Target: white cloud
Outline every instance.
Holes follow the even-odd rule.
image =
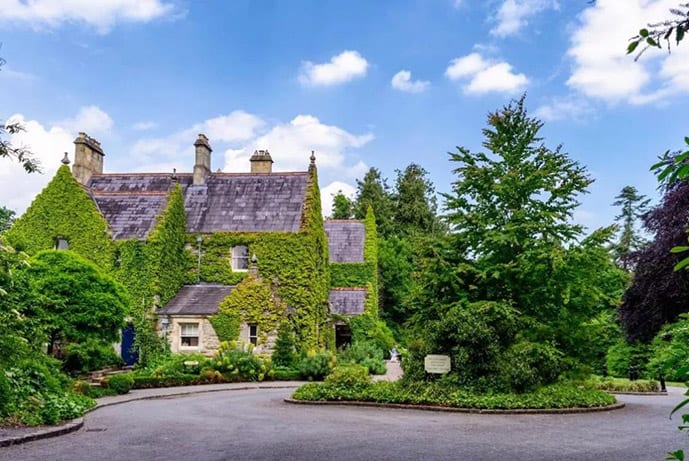
[[[0,182],[3,186],[0,190],[0,206],[5,206],[22,214],[36,195],[44,188],[54,175],[65,152],[70,153],[70,158],[73,162],[73,157],[75,133],[59,126],[45,127],[40,122],[33,120],[28,120],[21,114],[16,114],[7,119],[19,123],[24,127],[25,131],[12,135],[8,138],[13,146],[27,148],[34,154],[34,158],[40,162],[43,174],[35,173],[27,174],[19,162],[9,158],[0,159]]]
[[[499,62],[484,58],[478,53],[474,52],[466,56],[452,60],[445,72],[446,77],[453,81],[462,80],[466,81],[463,87],[464,92],[470,94],[482,94],[492,92],[514,93],[523,90],[529,82],[528,78],[522,73],[514,73],[510,64],[503,61]]]
[[[584,98],[570,96],[562,98],[554,98],[550,103],[542,105],[535,110],[535,116],[545,121],[553,121],[568,120],[583,121],[594,115],[594,109],[590,103]]]
[[[85,23],[96,28],[100,33],[107,33],[117,22],[148,22],[155,19],[170,15],[175,12],[175,7],[170,3],[163,0],[73,0],[62,1],[50,0],[3,0],[0,4],[0,22],[4,22],[9,24],[26,23],[34,27],[47,25],[53,27],[72,22]]]
[[[85,132],[90,135],[101,135],[109,133],[113,125],[113,121],[109,115],[97,106],[92,105],[81,108],[75,117],[58,122],[56,124],[74,133]]]
[[[340,181],[334,181],[321,189],[321,203],[323,216],[326,217],[332,215],[332,211],[334,199],[334,196],[341,192],[348,198],[354,199],[356,195],[356,187],[350,184]]]
[[[320,64],[315,64],[309,61],[303,62],[298,80],[304,85],[311,86],[327,86],[341,84],[366,75],[369,64],[357,51],[346,50],[338,55],[331,58],[329,62]]]
[[[345,151],[362,147],[373,139],[373,134],[354,135],[338,127],[321,123],[319,119],[310,115],[298,115],[288,123],[280,123],[273,126],[270,130],[239,149],[228,149],[225,154],[225,170],[230,171],[249,171],[249,158],[256,149],[268,149],[275,163],[273,168],[277,171],[303,170],[307,167],[311,150],[315,151],[319,168],[344,170]],[[354,165],[348,174],[356,174],[361,170],[360,166]]]
[[[624,52],[630,36],[645,24],[656,22],[668,17],[670,8],[677,6],[677,0],[627,0],[623,2],[615,0],[598,0],[595,4],[587,8],[579,17],[577,28],[571,36],[571,45],[567,53],[573,60],[572,73],[567,82],[569,86],[588,96],[611,102],[623,101],[634,104],[644,104],[663,100],[675,94],[689,92],[689,50],[682,46],[674,48],[670,55],[665,51],[650,48],[638,62]]]
[[[139,131],[145,131],[150,130],[157,127],[159,125],[155,122],[151,121],[143,121],[141,122],[136,123],[130,127],[134,130]]]
[[[547,9],[558,9],[558,2],[554,0],[503,0],[501,5],[496,14],[497,25],[490,31],[491,35],[499,37],[504,37],[516,34],[523,28],[528,25],[528,18],[537,14]]]
[[[133,156],[136,160],[136,171],[172,171],[173,167],[180,171],[190,171],[193,164],[193,144],[198,134],[203,133],[208,136],[211,145],[218,152],[228,144],[238,146],[255,137],[265,123],[260,117],[240,110],[236,110],[226,115],[221,115],[196,124],[190,128],[179,131],[163,137],[141,139],[135,143],[132,149]]]
[[[392,77],[391,86],[396,89],[402,91],[412,93],[420,93],[426,91],[430,86],[430,82],[421,80],[411,81],[411,72],[406,70],[401,70]]]

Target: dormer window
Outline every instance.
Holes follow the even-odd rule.
[[[243,245],[239,245],[232,248],[231,259],[231,265],[233,271],[247,271],[249,266],[248,247]]]
[[[68,250],[69,248],[69,244],[66,238],[59,237],[55,239],[55,244],[54,249],[57,250]]]

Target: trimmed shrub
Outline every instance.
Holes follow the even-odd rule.
[[[105,381],[105,386],[113,390],[120,395],[128,393],[134,386],[134,378],[132,373],[123,373],[108,377]]]
[[[275,367],[273,370],[273,379],[280,381],[289,381],[298,380],[302,379],[302,375],[300,370],[295,368],[287,367]]]
[[[274,350],[271,358],[275,366],[290,367],[298,361],[298,356],[296,352],[294,333],[293,333],[291,325],[286,321],[282,321],[279,327]]]
[[[319,352],[309,351],[301,360],[299,364],[299,370],[302,376],[310,381],[315,380],[322,380],[330,371],[335,366],[336,360],[335,355],[328,351],[323,350]]]
[[[324,383],[328,385],[349,388],[360,387],[368,385],[371,381],[368,370],[365,366],[354,364],[344,365],[336,366],[325,379]]]

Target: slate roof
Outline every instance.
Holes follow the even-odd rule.
[[[114,239],[126,239],[130,238],[145,239],[155,224],[155,217],[164,211],[166,193],[173,187],[175,179],[182,188],[185,198],[185,209],[187,216],[187,231],[205,233],[220,231],[251,232],[273,231],[284,232],[297,232],[301,224],[302,210],[309,179],[308,172],[292,173],[212,173],[204,185],[194,186],[192,174],[177,174],[173,181],[172,175],[166,173],[118,174],[93,175],[89,181],[88,189],[110,225]]]
[[[235,287],[215,284],[200,284],[198,285],[186,285],[181,288],[177,294],[162,310],[158,311],[159,314],[170,315],[212,315],[218,313],[218,307],[221,301],[230,294]]]
[[[366,289],[362,288],[340,288],[336,289],[332,289],[329,293],[329,299],[331,306],[331,313],[343,315],[356,315],[363,314],[365,305]]]
[[[364,262],[364,254],[365,228],[363,222],[354,220],[326,220],[324,223],[325,231],[327,235],[330,262],[340,263],[345,262]]]

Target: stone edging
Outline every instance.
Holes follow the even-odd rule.
[[[609,390],[599,389],[610,394],[625,395],[651,396],[667,396],[669,392],[628,392]]]
[[[391,403],[383,403],[359,401],[315,401],[297,400],[287,397],[284,401],[291,404],[312,405],[334,405],[404,409],[475,414],[567,414],[609,411],[623,408],[626,403],[620,402],[602,407],[549,409],[485,409],[463,408],[429,405],[399,404]]]
[[[53,437],[70,433],[78,430],[82,428],[84,424],[83,418],[76,418],[78,419],[71,420],[61,426],[51,427],[48,429],[39,430],[36,432],[10,438],[0,440],[0,447],[5,447],[13,445],[21,444],[32,441]]]
[[[84,416],[89,413],[102,408],[136,401],[147,400],[161,399],[216,392],[239,391],[261,389],[289,389],[298,387],[298,385],[284,385],[278,386],[257,385],[228,388],[210,389],[194,389],[182,392],[134,397],[134,398],[102,403],[98,403],[93,407],[84,412]],[[83,417],[68,421],[60,426],[46,427],[39,429],[35,432],[5,439],[0,439],[0,447],[4,447],[8,446],[21,444],[37,440],[49,438],[67,434],[81,429],[84,425]],[[162,389],[171,389],[169,388],[159,388]]]

